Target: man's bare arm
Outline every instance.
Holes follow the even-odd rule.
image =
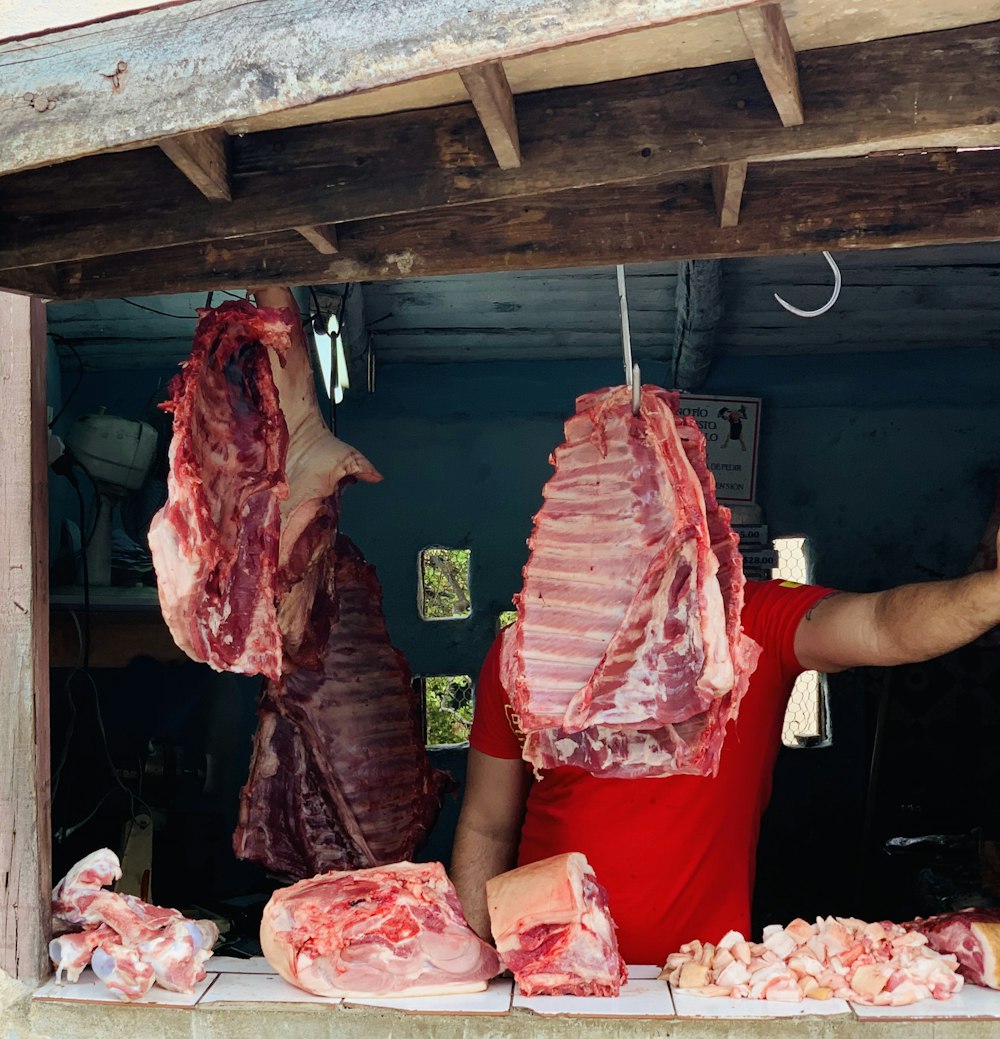
[[[470,748],[468,758],[466,787],[452,854],[451,875],[470,926],[488,941],[491,937],[485,890],[487,880],[513,867],[516,857],[525,803],[531,780],[522,760],[495,758]]]
[[[795,635],[795,652],[804,668],[830,672],[856,666],[886,666],[927,660],[965,645],[1000,623],[1000,572],[991,569],[953,580],[906,585],[880,592],[865,594],[838,594],[818,603],[801,621]]]

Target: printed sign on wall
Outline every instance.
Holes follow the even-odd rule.
[[[708,465],[715,477],[718,500],[728,503],[742,503],[755,501],[758,452],[758,442],[761,402],[759,398],[728,397],[702,397],[681,394],[680,414],[693,416],[706,438]]]

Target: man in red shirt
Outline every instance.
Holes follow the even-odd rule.
[[[908,585],[878,593],[852,594],[780,581],[747,584],[743,628],[764,649],[736,720],[729,725],[717,777],[676,776],[651,779],[600,778],[568,765],[549,770],[537,782],[521,756],[521,739],[500,679],[498,638],[486,658],[477,688],[466,788],[454,846],[451,873],[470,924],[482,935],[490,936],[484,886],[489,878],[515,866],[567,851],[583,851],[607,891],[625,962],[662,964],[667,955],[692,939],[717,942],[731,928],[748,935],[759,823],[769,800],[784,712],[795,678],[804,670],[834,672],[856,666],[887,666],[929,659],[959,647],[1000,623],[1000,573],[993,569],[950,581]]]

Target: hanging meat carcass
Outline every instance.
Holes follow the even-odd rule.
[[[496,952],[471,930],[464,918],[455,890],[440,863],[399,862],[385,867],[323,874],[276,891],[263,912],[260,935],[264,956],[287,982],[320,996],[393,996],[480,992],[501,968]]]
[[[418,700],[407,661],[390,641],[381,608],[382,593],[375,571],[347,537],[339,533],[330,543],[326,563],[334,574],[338,600],[335,620],[327,617],[328,635],[319,672],[298,667],[279,682],[266,683],[248,782],[242,791],[239,822],[234,838],[236,854],[291,877],[390,863],[411,857],[429,832],[451,778],[431,767],[423,741]]]
[[[341,486],[353,479],[376,481],[381,477],[364,457],[329,433],[318,408],[309,353],[294,300],[288,290],[268,290],[281,307],[255,307],[244,301],[228,301],[217,308],[201,310],[191,355],[170,385],[170,399],[163,407],[174,414],[167,503],[154,518],[148,534],[163,615],[177,644],[190,656],[219,670],[278,677],[290,663],[317,667],[317,651],[325,641],[323,600],[333,595],[322,562],[329,537],[336,526]]]
[[[678,395],[649,386],[641,388],[639,415],[633,415],[627,388],[598,391],[582,396],[552,459],[555,471],[543,490],[544,502],[535,519],[516,622],[506,633],[501,666],[515,713],[526,736],[523,756],[539,770],[569,763],[598,775],[629,777],[716,773],[727,722],[736,714],[760,650],[741,630],[744,576],[728,510],[718,505],[701,435],[694,420],[678,416]]]

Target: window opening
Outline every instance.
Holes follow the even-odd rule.
[[[825,678],[815,671],[808,671],[799,676],[795,683],[783,722],[782,744],[793,748],[826,745],[830,739],[829,719]],[[773,544],[778,558],[777,565],[773,571],[773,577],[800,583],[810,583],[811,576],[807,555],[807,540],[803,537],[775,538]]]
[[[470,675],[446,675],[442,676],[426,676],[418,679],[419,689],[424,710],[425,742],[428,747],[448,746],[467,742],[473,717],[473,683]]]
[[[471,550],[436,546],[423,549],[418,557],[418,611],[423,620],[444,620],[463,619],[471,616],[470,570]]]
[[[514,623],[517,619],[517,611],[513,609],[499,612],[497,620],[497,633]]]

